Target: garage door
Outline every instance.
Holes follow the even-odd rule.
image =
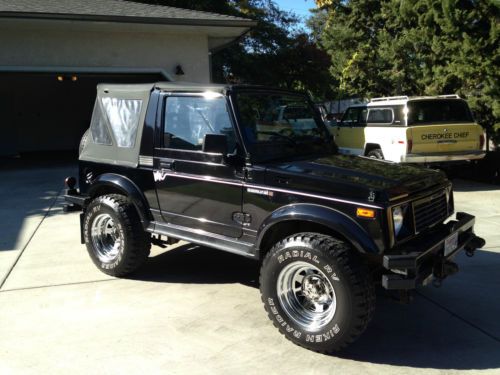
[[[55,151],[77,151],[80,138],[89,125],[96,94],[96,84],[101,83],[142,83],[162,81],[166,79],[160,74],[109,74],[87,73],[83,74],[33,73],[26,73],[0,73],[0,96],[2,115],[0,122],[0,155],[16,155],[28,153]]]

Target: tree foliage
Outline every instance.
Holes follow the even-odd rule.
[[[214,82],[235,82],[259,84],[295,89],[307,90],[318,98],[333,97],[329,79],[329,70],[330,60],[328,54],[322,49],[300,28],[298,17],[292,12],[281,10],[273,0],[221,0],[217,1],[201,0],[143,0],[143,2],[218,13],[248,18],[257,21],[257,25],[240,41],[213,54],[212,59],[212,74]]]
[[[500,118],[499,87],[500,45],[498,40],[499,32],[499,7],[490,0],[320,0],[316,2],[320,9],[319,14],[327,14],[326,21],[320,31],[319,39],[331,57],[332,65],[330,70],[335,85],[342,96],[423,95],[456,93],[466,98],[476,114],[477,120],[490,131]]]

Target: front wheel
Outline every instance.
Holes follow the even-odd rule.
[[[301,346],[318,352],[329,353],[341,350],[356,339],[366,328],[371,318],[375,303],[374,287],[370,276],[366,269],[355,256],[352,249],[344,242],[329,236],[313,233],[300,233],[289,237],[277,243],[267,254],[261,267],[260,286],[262,299],[266,310],[273,323],[286,338]]]

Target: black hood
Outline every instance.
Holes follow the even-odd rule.
[[[302,161],[291,161],[267,164],[266,182],[270,185],[282,188],[295,189],[350,199],[358,199],[364,201],[376,201],[380,202],[392,200],[402,196],[409,195],[446,183],[446,176],[441,172],[424,168],[405,165],[357,156],[333,155],[312,160]]]

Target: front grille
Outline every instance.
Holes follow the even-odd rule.
[[[417,233],[421,232],[427,228],[443,221],[447,218],[448,214],[446,192],[443,191],[420,200],[413,203],[413,208],[415,223],[415,229]]]

